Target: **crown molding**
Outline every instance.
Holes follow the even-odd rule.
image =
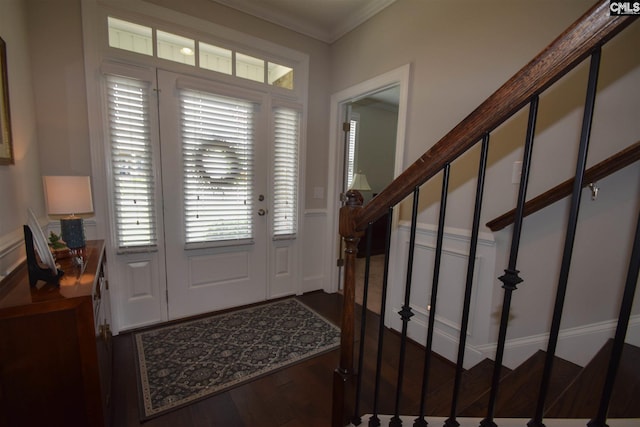
[[[250,0],[210,0],[253,16],[308,36],[326,43],[331,44],[375,15],[395,1],[396,0],[370,0],[366,2],[359,8],[349,14],[333,21],[330,26],[319,25],[310,19],[305,19],[282,8],[275,8],[267,2],[257,2]]]

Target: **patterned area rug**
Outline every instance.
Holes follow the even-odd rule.
[[[310,357],[335,348],[339,345],[340,333],[338,328],[295,299],[287,299],[272,303],[156,328],[134,334],[138,367],[141,404],[141,418],[145,420],[189,404]]]

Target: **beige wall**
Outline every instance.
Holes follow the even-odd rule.
[[[36,95],[36,107],[38,138],[42,175],[91,175],[91,168],[83,48],[80,0],[26,0],[29,43],[33,77],[33,90]]]
[[[0,166],[0,276],[4,275],[23,255],[23,251],[11,250],[12,244],[22,238],[22,226],[27,220],[27,208],[32,208],[39,217],[44,216],[44,209],[38,152],[38,145],[34,99],[34,93],[32,88],[30,59],[28,53],[28,32],[24,0],[2,0],[0,4],[0,35],[6,44],[12,131],[15,160],[15,165]]]
[[[384,11],[334,44],[331,50],[331,91],[336,92],[407,63],[412,65],[404,163],[406,167],[435,143],[592,5],[593,1],[577,0],[558,1],[464,0],[398,0]],[[617,316],[621,285],[624,281],[632,234],[640,205],[640,165],[635,165],[599,183],[602,187],[599,199],[593,203],[586,192],[581,205],[581,218],[569,287],[568,302],[562,327],[567,327],[608,320]],[[604,49],[596,114],[589,153],[590,166],[640,139],[640,50],[640,25],[636,24]],[[527,336],[548,331],[549,308],[558,279],[567,205],[559,203],[526,219],[518,263],[524,282],[514,296],[510,337]],[[574,171],[588,68],[584,64],[541,99],[529,194],[536,195],[568,178]],[[517,191],[511,180],[513,162],[521,159],[527,118],[526,109],[492,135],[482,219],[482,224],[514,207]],[[446,226],[470,230],[479,152],[476,148],[453,164]],[[436,224],[440,182],[436,179],[422,188],[419,222]],[[511,234],[509,229],[493,234],[497,242],[498,254],[496,276],[506,267]],[[495,291],[496,311],[502,303],[502,291]]]

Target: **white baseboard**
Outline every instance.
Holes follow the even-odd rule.
[[[581,366],[586,366],[608,339],[612,338],[615,334],[617,320],[611,320],[567,329],[560,331],[556,354],[559,357]],[[548,333],[516,339],[506,340],[503,364],[512,369],[520,364],[538,350],[546,350],[549,337]],[[626,342],[636,346],[640,346],[640,315],[634,315],[630,320]],[[497,345],[493,343],[488,345],[478,346],[474,349],[487,357],[493,359]]]

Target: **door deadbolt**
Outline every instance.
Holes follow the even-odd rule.
[[[258,198],[259,201],[264,201],[265,198],[264,195],[260,194]]]

